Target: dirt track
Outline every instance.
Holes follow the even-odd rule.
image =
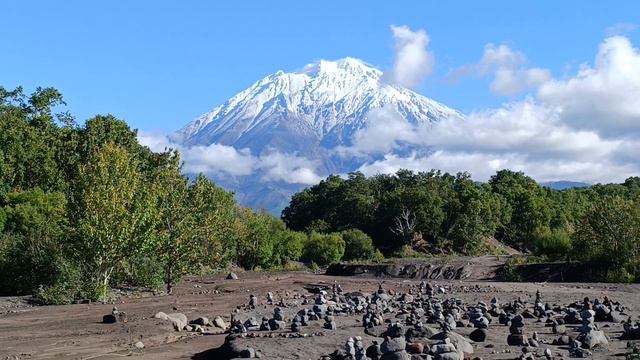
[[[116,304],[120,310],[128,312],[128,322],[124,324],[101,324],[102,316],[111,312],[112,304],[84,304],[64,306],[30,307],[24,299],[0,298],[0,359],[114,359],[129,355],[145,359],[217,359],[215,349],[223,344],[225,335],[198,335],[174,331],[169,323],[151,317],[158,311],[170,312],[177,311],[184,313],[190,319],[200,316],[214,317],[219,314],[229,323],[231,311],[239,304],[246,303],[250,293],[256,294],[261,301],[268,290],[275,292],[277,298],[285,296],[285,292],[306,294],[305,286],[322,282],[331,284],[336,280],[347,291],[374,291],[382,281],[386,288],[407,292],[409,284],[420,281],[351,277],[334,277],[301,272],[297,273],[240,273],[240,280],[224,280],[223,276],[208,278],[190,278],[178,285],[173,296],[128,295]],[[537,289],[541,291],[546,302],[553,303],[565,303],[582,300],[585,296],[602,298],[607,295],[629,307],[635,321],[640,311],[640,285],[548,283],[507,283],[480,281],[436,281],[440,285],[451,286],[455,289],[479,287],[475,292],[456,292],[452,295],[471,303],[481,300],[488,301],[494,296],[505,302],[521,297],[531,301]],[[476,353],[486,359],[497,358],[514,358],[520,349],[506,346],[506,328],[494,327],[496,348],[491,350],[478,345]],[[616,341],[607,353],[596,353],[596,358],[609,358],[624,351],[624,342]],[[537,330],[543,338],[553,339],[548,329],[532,324],[526,330]],[[290,349],[291,358],[313,358],[315,351],[300,350],[301,354],[292,355],[296,350]],[[326,354],[343,345],[345,340],[337,336],[334,348],[321,350]],[[619,336],[620,325],[613,325],[607,329],[608,335]],[[142,340],[147,348],[141,350],[134,349],[133,343]],[[490,352],[513,349],[514,354],[504,353],[497,355]],[[562,353],[567,351],[557,347],[554,352]]]

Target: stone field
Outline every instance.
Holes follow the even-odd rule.
[[[168,296],[139,291],[120,291],[118,300],[112,304],[81,304],[62,306],[33,306],[27,298],[0,298],[0,359],[114,359],[126,356],[149,359],[219,359],[242,358],[287,359],[555,359],[582,358],[605,359],[633,359],[640,343],[640,284],[560,283],[509,283],[477,280],[409,279],[329,276],[302,272],[284,273],[237,273],[238,279],[228,279],[224,276],[187,278]]]

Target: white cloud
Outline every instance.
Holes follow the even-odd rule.
[[[497,95],[508,96],[517,94],[527,90],[536,88],[551,78],[551,74],[548,69],[526,67],[527,59],[525,55],[518,51],[512,50],[509,46],[502,44],[497,46],[493,44],[486,44],[483,55],[478,64],[466,65],[452,71],[448,76],[454,79],[469,75],[484,77],[489,75],[493,75],[493,79],[490,85],[490,90]]]
[[[183,146],[169,140],[166,136],[140,133],[138,137],[141,144],[149,147],[152,151],[161,152],[168,148],[175,149],[180,152],[184,165],[184,172],[193,174],[200,173],[211,175],[224,173],[233,176],[244,176],[260,174],[263,180],[280,181],[288,183],[309,185],[317,183],[321,178],[316,172],[318,163],[293,154],[284,154],[273,150],[258,156],[252,155],[249,149],[237,149],[233,147],[215,143],[207,146]]]
[[[606,38],[600,46],[593,65],[582,65],[577,74],[560,79],[548,78],[548,72],[541,75],[535,84],[540,88],[535,95],[499,107],[470,114],[463,119],[446,119],[427,127],[414,126],[390,113],[376,113],[370,126],[357,133],[352,146],[358,151],[384,153],[382,157],[361,166],[360,170],[369,175],[377,173],[391,173],[403,168],[420,171],[439,169],[450,172],[470,171],[476,180],[485,181],[498,170],[505,168],[524,172],[540,181],[567,180],[594,182],[621,182],[627,177],[640,175],[640,162],[637,156],[640,150],[640,53],[625,37]],[[515,69],[532,73],[523,67],[525,56],[504,46],[488,46],[482,61],[471,68],[459,69],[468,74],[495,74],[494,83],[508,84],[506,80],[500,78],[500,69]],[[401,142],[411,143],[416,151],[407,154],[395,151]]]
[[[562,121],[577,128],[588,128],[606,134],[623,134],[631,132],[637,134],[640,130],[640,52],[632,46],[628,38],[617,36],[608,38],[601,44],[593,66],[584,64],[575,76],[565,79],[548,81],[541,86],[537,94],[538,98],[546,104],[558,108],[562,113]]]
[[[419,130],[419,126],[414,125],[410,123],[393,107],[388,106],[371,110],[366,116],[367,126],[355,132],[352,138],[352,147],[338,147],[337,152],[343,155],[356,155],[377,154],[389,152],[404,144],[410,144],[415,145],[421,143],[421,135],[423,131]]]
[[[309,185],[316,184],[322,179],[315,171],[318,165],[318,162],[294,155],[283,154],[279,152],[272,151],[260,156],[260,161],[257,165],[258,169],[264,170],[263,180],[280,181]]]
[[[385,72],[383,79],[387,82],[409,88],[413,88],[421,83],[424,78],[432,73],[435,62],[433,54],[426,49],[431,39],[424,30],[412,31],[408,26],[391,26],[395,45],[395,59],[393,68],[390,72]]]

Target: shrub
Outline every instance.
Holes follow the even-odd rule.
[[[45,305],[60,305],[69,304],[76,299],[85,299],[92,298],[93,290],[88,288],[93,284],[86,276],[84,277],[78,265],[69,261],[59,258],[58,263],[59,277],[55,283],[48,285],[41,285],[35,290],[34,295],[37,301]]]
[[[634,275],[630,273],[624,268],[620,268],[618,269],[612,269],[607,272],[606,277],[606,282],[613,283],[633,283],[636,279]]]
[[[302,255],[304,244],[307,238],[306,234],[299,232],[295,232],[286,230],[281,232],[279,237],[275,241],[273,252],[273,258],[272,265],[278,267],[283,266],[290,262],[299,260]]]
[[[30,236],[24,236],[20,234],[4,234],[1,240],[4,254],[0,263],[0,294],[13,295],[23,295],[32,294],[41,285],[45,286],[54,284],[61,276],[61,267],[62,256],[56,244],[51,241]]]
[[[501,276],[502,281],[509,282],[523,282],[521,274],[517,271],[516,267],[509,264],[506,264],[503,269]]]
[[[118,267],[116,274],[113,275],[113,284],[125,284],[130,286],[151,288],[153,289],[160,288],[164,283],[164,270],[160,261],[153,255],[144,256],[142,255],[138,255],[123,261],[122,265]]]
[[[376,254],[376,250],[370,237],[359,229],[351,229],[340,233],[345,244],[345,248],[344,255],[342,259],[347,261],[352,260],[369,260],[374,258]]]
[[[320,266],[324,266],[338,261],[343,257],[345,250],[345,243],[340,234],[323,234],[312,232],[305,243],[303,251],[303,260],[308,263],[313,262]]]
[[[571,255],[573,247],[570,235],[565,230],[555,230],[553,231],[546,231],[537,236],[536,253],[539,255],[546,255],[551,260],[562,260],[567,258]]]
[[[374,256],[372,260],[375,262],[380,262],[384,261],[385,258],[382,252],[381,251],[376,249]]]

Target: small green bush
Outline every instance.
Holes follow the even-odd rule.
[[[312,232],[305,243],[303,251],[303,261],[309,263],[313,262],[320,266],[324,266],[338,261],[343,257],[345,250],[345,243],[341,236],[335,233],[329,234],[323,234]]]
[[[353,260],[368,260],[373,259],[376,255],[376,250],[370,237],[359,229],[350,229],[340,233],[345,244],[345,251],[342,260],[348,261]]]
[[[501,277],[502,281],[509,282],[522,282],[523,280],[521,274],[517,271],[516,267],[510,264],[505,264],[505,265],[501,274]]]
[[[635,281],[635,277],[624,269],[618,269],[614,270],[609,270],[607,273],[606,278],[606,282],[613,283],[632,283]]]
[[[117,270],[113,277],[113,283],[118,284],[155,289],[162,287],[164,283],[164,271],[160,261],[153,255],[139,255],[126,260],[125,260]]]
[[[306,234],[299,232],[295,232],[287,230],[281,232],[279,237],[275,241],[272,255],[273,259],[272,263],[274,267],[281,267],[292,261],[298,261],[302,255],[305,242],[307,238]]]

